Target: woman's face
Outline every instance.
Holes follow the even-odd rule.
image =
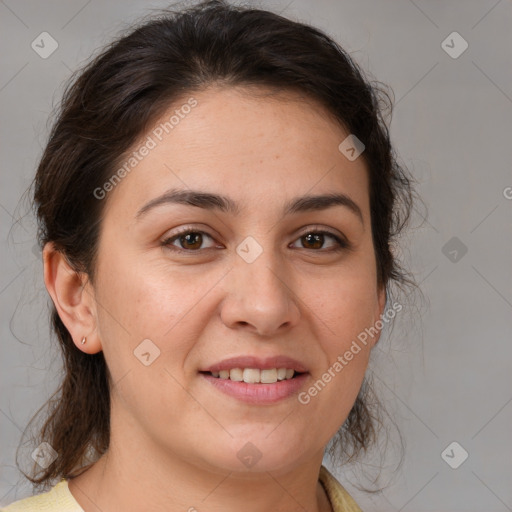
[[[319,105],[294,96],[254,97],[248,88],[214,88],[188,96],[169,110],[134,147],[137,164],[127,162],[123,179],[107,193],[100,238],[94,291],[96,331],[112,377],[112,438],[170,457],[178,457],[202,468],[241,471],[251,467],[261,471],[282,470],[322,456],[324,447],[346,419],[360,389],[371,349],[378,336],[369,339],[351,359],[344,357],[359,334],[376,323],[384,309],[385,293],[377,288],[376,265],[371,232],[367,170],[361,157],[351,161],[337,148],[347,136]],[[310,200],[307,196],[344,195],[349,201]],[[194,205],[174,199],[171,192],[187,192]],[[299,369],[302,376],[281,380],[286,372],[272,369]],[[229,362],[230,358],[256,358]],[[208,196],[192,199],[197,192]]]

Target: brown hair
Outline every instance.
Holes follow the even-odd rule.
[[[164,10],[141,22],[109,45],[69,81],[34,180],[34,207],[38,221],[38,239],[40,247],[52,241],[77,272],[85,272],[93,284],[101,214],[107,200],[99,201],[93,192],[112,176],[120,159],[156,119],[182,96],[218,83],[228,86],[258,86],[265,89],[298,91],[325,106],[337,121],[365,144],[363,156],[369,173],[372,234],[377,264],[378,285],[386,287],[388,302],[392,282],[400,288],[415,284],[393,255],[392,244],[409,219],[413,198],[412,180],[397,162],[383,114],[392,104],[388,94],[375,82],[371,83],[343,49],[320,30],[264,10],[230,5],[223,1],[213,0],[177,11]],[[35,467],[31,475],[24,474],[34,484],[48,484],[51,479],[76,476],[85,463],[97,460],[109,447],[110,398],[108,369],[102,352],[90,356],[78,349],[53,305],[51,321],[63,353],[64,373],[61,385],[47,403],[49,410],[37,440],[49,443],[59,456],[48,468]],[[371,389],[366,379],[348,417],[333,443],[347,461],[353,460],[376,440],[378,416],[369,400]]]

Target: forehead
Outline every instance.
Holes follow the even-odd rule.
[[[223,88],[213,87],[203,91],[189,94],[178,100],[157,120],[121,160],[120,166],[130,169],[108,195],[109,208],[122,208],[125,215],[134,217],[141,204],[171,188],[198,189],[239,198],[241,206],[252,207],[266,200],[268,204],[308,192],[314,193],[327,192],[334,189],[350,194],[364,209],[368,207],[367,171],[363,157],[350,162],[337,147],[349,135],[324,107],[315,101],[293,92],[273,92],[252,87]]]

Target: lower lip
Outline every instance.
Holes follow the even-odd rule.
[[[291,379],[279,381],[271,384],[253,384],[217,378],[205,373],[199,374],[219,390],[228,395],[247,403],[264,405],[268,404],[272,404],[297,394],[304,384],[309,374],[307,373],[300,374]]]

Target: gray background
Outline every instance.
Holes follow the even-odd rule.
[[[395,471],[399,457],[395,434],[391,433],[384,463],[375,455],[341,471],[325,461],[365,511],[512,511],[512,379],[511,375],[512,273],[511,259],[512,157],[512,5],[510,0],[466,0],[454,1],[370,0],[263,1],[259,5],[323,28],[341,44],[372,77],[391,86],[395,94],[395,108],[391,124],[392,139],[401,160],[418,180],[417,189],[428,208],[418,207],[401,251],[421,286],[426,299],[406,306],[390,336],[385,335],[372,355],[371,366],[380,397],[401,432],[405,445],[404,464]],[[84,59],[132,20],[167,2],[76,0],[70,1],[0,0],[0,39],[3,50],[0,80],[1,124],[0,248],[2,265],[0,274],[1,382],[0,419],[1,441],[0,497],[1,506],[32,493],[15,468],[14,455],[23,427],[54,390],[58,380],[59,356],[49,339],[46,291],[43,284],[41,256],[34,251],[35,227],[22,196],[32,178],[48,134],[48,115],[59,99],[63,82]],[[43,30],[49,33],[60,45],[51,56],[43,60],[30,45]],[[363,471],[374,475],[371,464],[384,465],[379,483],[386,488],[372,496],[359,491],[357,485],[371,485],[361,477]],[[454,440],[470,454],[457,469],[452,469],[440,455]],[[450,57],[441,44],[455,30],[470,46],[457,58]],[[448,454],[457,462],[461,447]],[[460,42],[447,43],[458,51]]]

